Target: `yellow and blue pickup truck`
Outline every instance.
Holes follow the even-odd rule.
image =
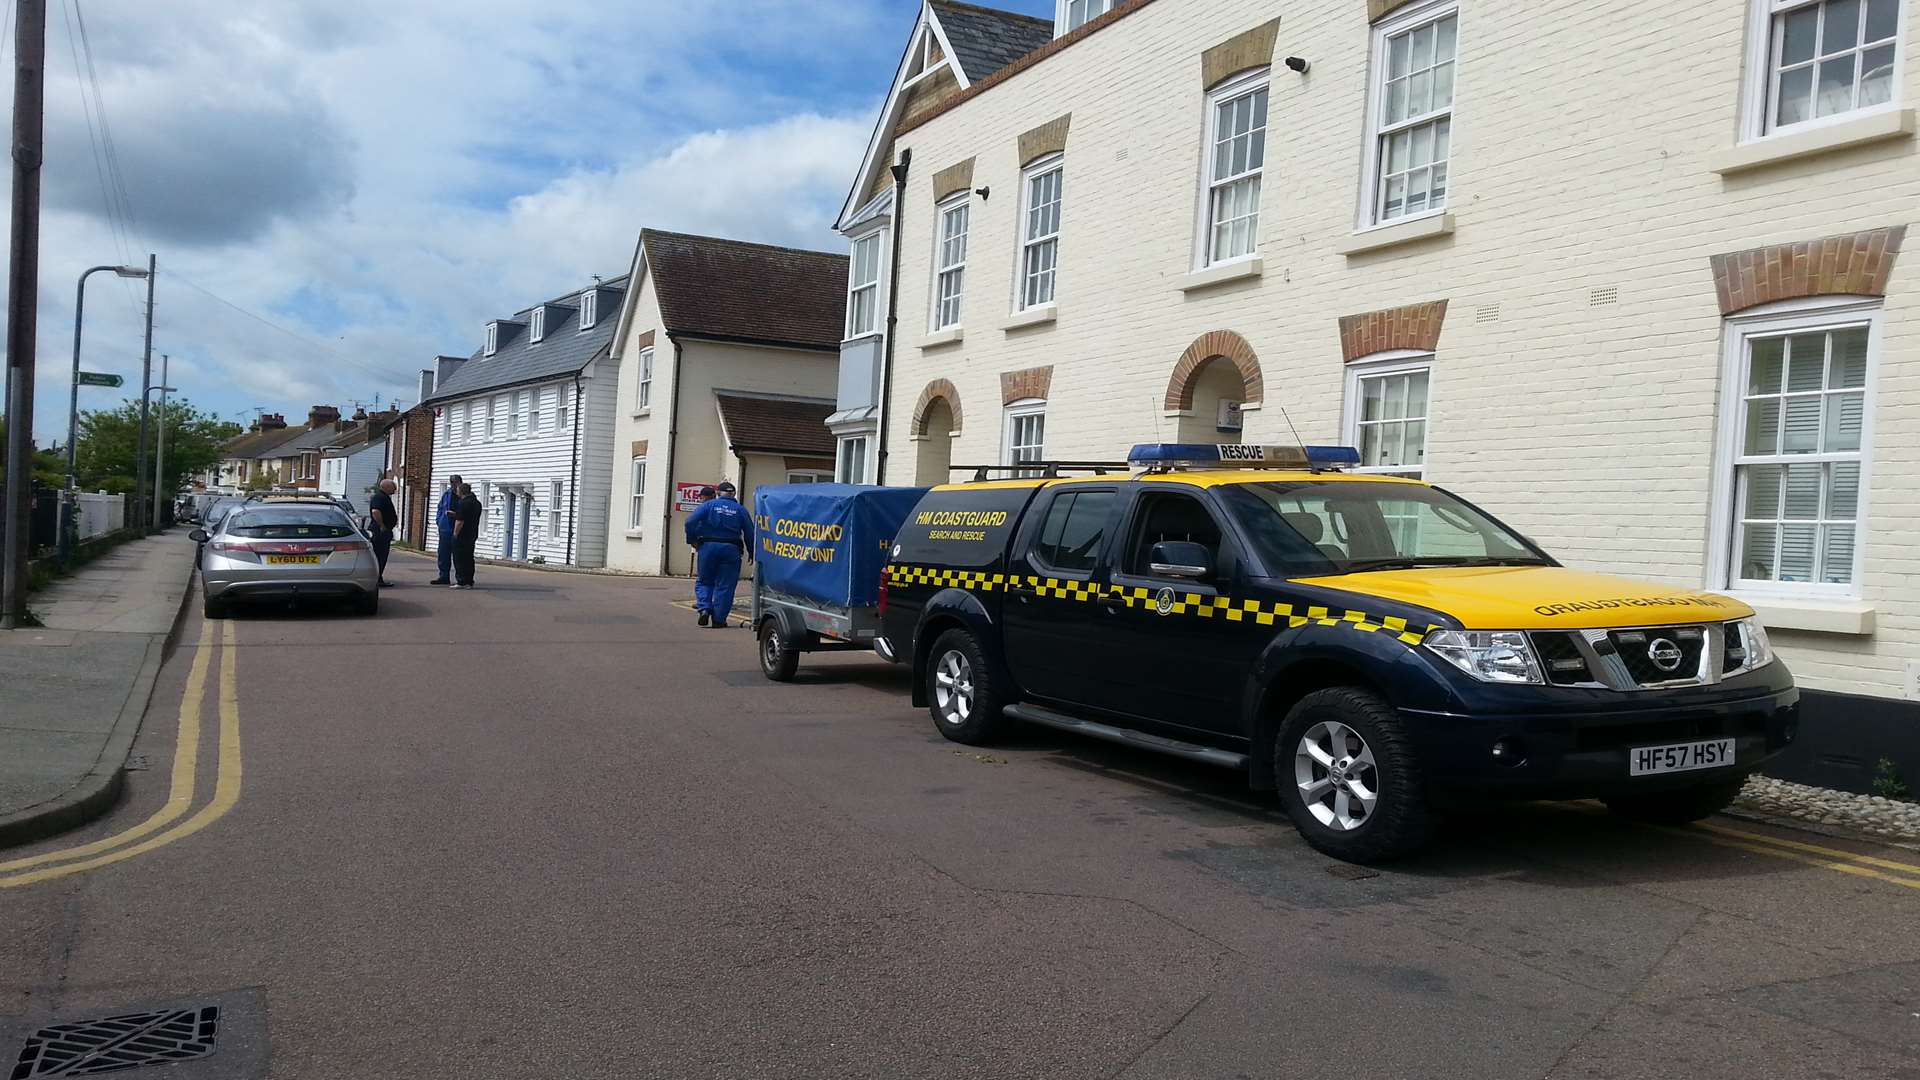
[[[1799,694],[1751,609],[1730,597],[1568,569],[1532,542],[1463,498],[1420,480],[1340,471],[1358,460],[1349,447],[1152,444],[1136,447],[1120,473],[1062,476],[1043,464],[1025,466],[1040,475],[943,485],[924,495],[898,532],[883,579],[881,653],[914,669],[914,703],[930,708],[937,731],[958,742],[987,743],[1014,721],[1040,724],[1243,770],[1255,788],[1277,790],[1296,827],[1319,850],[1357,862],[1393,858],[1423,845],[1438,809],[1486,799],[1599,797],[1618,813],[1659,823],[1697,820],[1728,805],[1749,773],[1796,738]]]

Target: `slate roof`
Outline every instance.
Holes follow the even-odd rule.
[[[562,321],[549,317],[543,341],[531,344],[526,327],[536,303],[500,320],[502,340],[493,356],[483,356],[484,349],[478,350],[437,388],[428,401],[441,401],[557,376],[575,374],[608,349],[618,321],[618,305],[626,283],[625,274],[600,283],[595,325],[583,334],[572,319]],[[580,294],[595,286],[588,284],[542,302],[576,309]],[[517,324],[517,331],[508,339],[505,323]]]
[[[672,334],[837,351],[843,334],[848,262],[846,255],[644,229],[641,241],[666,329]]]
[[[715,391],[715,397],[733,452],[764,452],[829,457],[836,454],[835,439],[824,421],[835,410],[832,400],[771,398]]]
[[[329,422],[314,428],[300,429],[299,437],[273,447],[270,457],[281,458],[296,456],[299,451],[321,449],[346,435],[346,429],[336,429],[333,423]]]
[[[955,56],[970,82],[976,82],[1052,41],[1054,26],[1053,20],[944,0],[936,0],[931,4]]]
[[[221,449],[223,457],[239,459],[254,459],[304,433],[304,427],[288,427],[248,433],[230,442]]]

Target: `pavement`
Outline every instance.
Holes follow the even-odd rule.
[[[135,748],[153,767],[129,774],[123,806],[89,827],[0,857],[0,1071],[15,1061],[7,1032],[164,1002],[223,1002],[242,1054],[119,1074],[131,1079],[292,1078],[1178,1078],[1369,1076],[1418,1080],[1920,1077],[1920,862],[1913,853],[1723,819],[1672,831],[1631,825],[1588,802],[1494,807],[1453,821],[1424,856],[1375,870],[1330,861],[1301,842],[1273,801],[1226,772],[1036,729],[983,749],[946,742],[908,701],[905,673],[859,653],[804,657],[793,684],[763,680],[750,634],[701,631],[681,608],[688,583],[482,568],[475,592],[423,587],[432,564],[396,555],[379,616],[268,607],[208,626],[190,609]]]
[[[119,794],[122,768],[158,673],[165,646],[191,582],[195,546],[178,530],[122,544],[28,598],[43,627],[0,632],[0,847],[32,841],[75,826],[110,809]]]

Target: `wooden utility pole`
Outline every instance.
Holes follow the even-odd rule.
[[[7,346],[7,392],[8,446],[4,516],[4,560],[0,574],[0,628],[10,629],[25,624],[33,455],[32,450],[34,373],[36,356],[40,195],[44,110],[45,0],[17,0],[12,155],[12,191]]]
[[[149,413],[147,389],[151,383],[151,362],[155,277],[157,269],[157,256],[150,252],[147,280],[148,281],[140,401],[139,440],[137,449],[134,491],[133,521],[144,529],[149,516],[143,512],[146,505],[146,486]]]

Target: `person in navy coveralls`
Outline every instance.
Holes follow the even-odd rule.
[[[717,497],[703,504],[690,515],[685,526],[686,539],[696,550],[696,595],[705,597],[705,606],[699,612],[698,625],[724,629],[731,614],[744,557],[751,560],[754,540],[754,528],[750,515],[735,497],[736,489],[729,481],[717,486]]]

